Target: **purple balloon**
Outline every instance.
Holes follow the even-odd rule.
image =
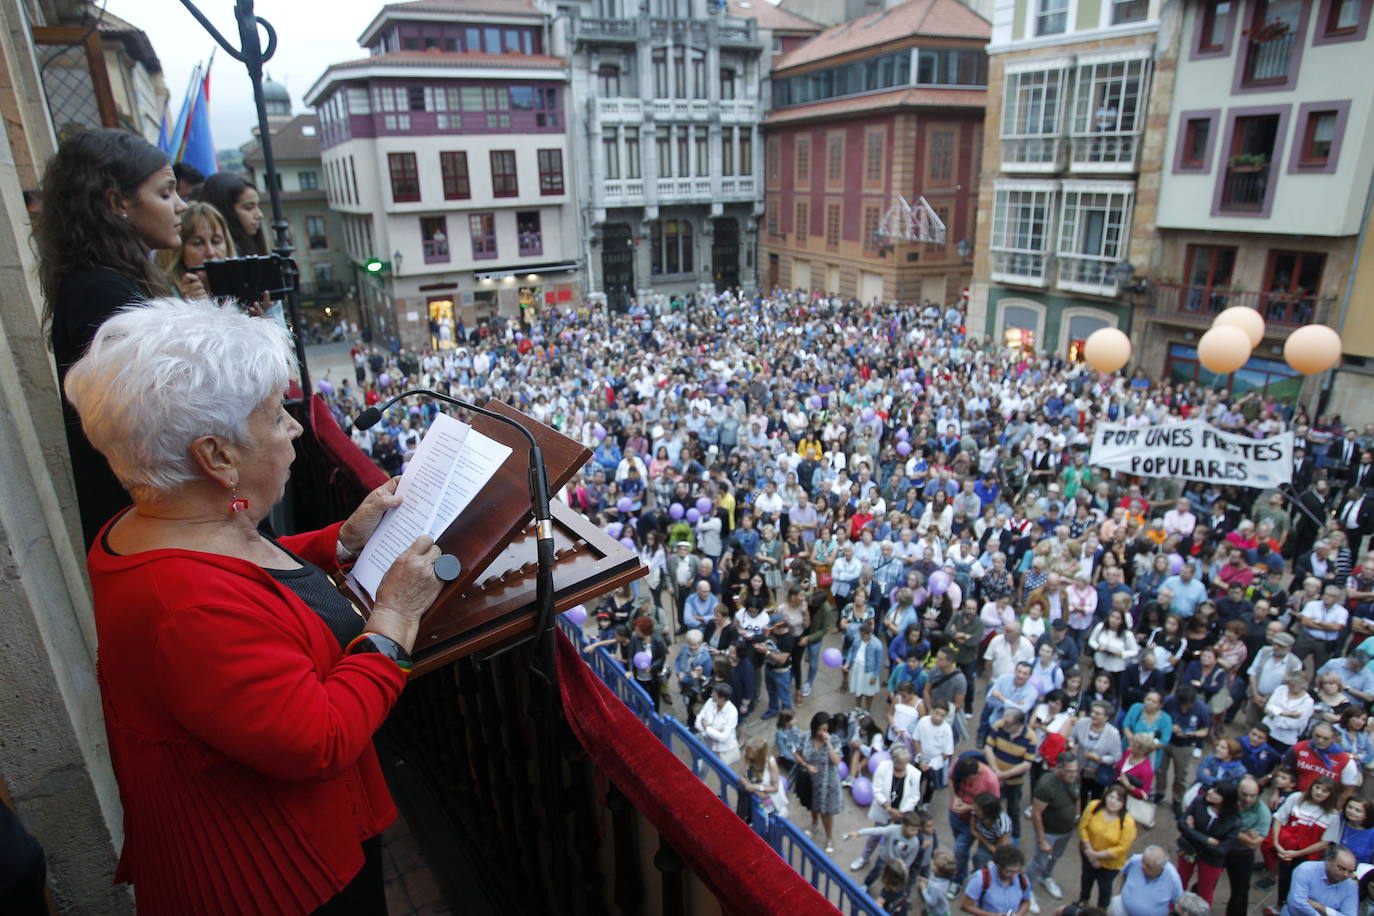
[[[862,806],[867,806],[871,804],[873,800],[873,787],[871,781],[866,777],[860,776],[855,779],[851,785],[851,793],[853,798],[856,803]]]
[[[821,408],[823,401],[819,396],[814,395],[807,398],[807,405],[814,410]]]
[[[726,394],[728,390],[728,386],[725,382],[721,382],[716,386],[716,390],[717,394],[722,395]]]
[[[897,431],[896,438],[901,441],[906,441],[909,439],[910,435],[909,431],[904,428]]]
[[[840,649],[832,647],[825,649],[822,653],[822,659],[824,664],[829,667],[838,668],[843,665],[843,655]]]
[[[327,379],[320,379],[316,384],[317,389],[323,394],[330,395],[334,392],[334,385]]]
[[[408,409],[408,414],[414,416],[419,416],[421,413],[421,408],[417,405],[411,405]]]
[[[693,507],[686,510],[686,519],[689,523],[695,524],[701,519],[701,513]]]
[[[606,430],[600,424],[596,424],[593,429],[593,434],[596,439],[603,440],[606,438],[607,434]]]
[[[900,455],[905,456],[911,455],[912,447],[910,443],[906,441],[899,441],[896,446],[896,450]]]
[[[583,625],[587,617],[587,611],[583,605],[577,605],[564,612],[564,616],[575,625],[579,627]]]
[[[404,474],[408,468],[408,462],[403,462],[401,469],[401,473]]]
[[[703,496],[698,499],[695,504],[698,512],[704,515],[710,513],[713,508],[713,503],[709,498]]]
[[[377,380],[379,387],[386,388],[390,386],[391,382],[391,378],[389,374],[384,372],[378,375]]]
[[[870,774],[875,774],[878,767],[882,762],[892,759],[890,753],[885,750],[879,750],[872,753],[869,757],[867,763],[867,769]]]
[[[652,654],[647,650],[642,650],[633,656],[633,662],[635,667],[641,671],[648,670],[652,663]]]
[[[942,570],[937,570],[932,572],[929,578],[929,587],[932,593],[938,595],[945,594],[951,583],[949,575]]]
[[[611,537],[617,539],[620,537],[624,527],[622,523],[618,522],[610,522],[605,529],[607,534]]]
[[[627,536],[621,538],[619,542],[620,544],[628,549],[634,550],[636,546],[633,538]]]
[[[838,773],[841,780],[847,778],[848,774],[848,766],[843,760],[837,766]]]
[[[669,516],[675,520],[681,520],[685,512],[684,507],[679,503],[674,502],[669,508]]]
[[[1180,555],[1176,553],[1169,555],[1168,564],[1169,573],[1176,575],[1181,571],[1184,565],[1184,558]]]
[[[628,497],[623,497],[618,500],[617,507],[618,511],[622,513],[630,513],[633,507],[633,500]]]
[[[862,408],[861,415],[862,419],[866,422],[872,421],[875,415],[873,408],[869,407]]]

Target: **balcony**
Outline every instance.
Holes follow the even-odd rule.
[[[1285,82],[1288,78],[1296,39],[1296,32],[1291,29],[1281,36],[1272,40],[1261,41],[1250,39],[1247,43],[1243,83],[1247,85]]]
[[[1220,209],[1228,211],[1255,212],[1263,209],[1268,190],[1270,165],[1266,164],[1262,166],[1228,166],[1224,179]]]
[[[542,255],[543,251],[542,244],[542,232],[523,232],[519,233],[518,238],[519,252],[520,256],[529,256]]]
[[[647,18],[641,16],[632,18],[573,17],[573,35],[577,40],[626,42],[671,40],[675,43],[695,42],[702,43],[711,41],[713,25],[717,39],[721,45],[761,47],[756,20],[726,18],[715,24],[711,20]]]
[[[719,40],[722,44],[741,45],[758,44],[757,29],[757,22],[753,19],[732,22],[722,21],[718,33]]]
[[[731,123],[753,123],[759,119],[756,104],[750,100],[722,100],[719,104],[721,121]]]
[[[650,19],[650,34],[653,39],[692,39],[700,41],[708,39],[708,22],[701,20],[677,19]]]
[[[603,122],[614,122],[637,123],[642,119],[642,101],[634,98],[594,98],[589,100],[595,114]]]
[[[640,22],[639,18],[589,18],[575,17],[573,21],[575,34],[579,39],[596,40],[615,40],[633,42],[639,37]]]
[[[602,183],[602,199],[604,204],[608,206],[633,206],[644,205],[644,182],[640,179],[606,181]]]
[[[755,180],[751,177],[728,177],[720,179],[720,196],[735,199],[743,198],[753,200],[755,192]]]
[[[1236,287],[1207,287],[1160,283],[1151,287],[1150,308],[1163,318],[1199,327],[1210,327],[1216,315],[1230,306],[1246,306],[1256,309],[1270,326],[1290,328],[1312,323],[1326,324],[1331,320],[1336,297],[1246,290]]]
[[[1117,296],[1118,288],[1116,273],[1116,266],[1118,259],[1092,256],[1060,254],[1057,258],[1056,285],[1061,289],[1111,298]]]
[[[1129,172],[1135,170],[1140,137],[1135,134],[1097,135],[1073,137],[1070,142],[1071,150],[1070,170],[1076,172]]]
[[[423,258],[425,264],[440,263],[447,263],[450,259],[449,248],[446,238],[424,240],[422,244]]]
[[[655,120],[692,121],[705,121],[710,119],[710,103],[704,99],[675,99],[659,98],[653,100],[648,104]]]
[[[1001,170],[1007,172],[1057,172],[1064,154],[1064,139],[1053,136],[1034,136],[1036,137],[1003,138],[1003,152]]]
[[[1050,264],[1050,257],[1045,253],[999,250],[993,249],[990,255],[992,280],[1016,285],[1044,287]]]
[[[712,180],[708,177],[698,177],[694,178],[662,178],[657,180],[656,189],[660,201],[679,200],[688,200],[700,198],[710,200],[713,196]]]

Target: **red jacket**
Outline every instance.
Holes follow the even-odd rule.
[[[250,562],[176,548],[117,557],[104,549],[102,534],[88,555],[99,644],[98,669],[111,756],[123,803],[125,842],[115,880],[134,883],[139,914],[307,914],[343,888],[362,867],[361,841],[380,833],[396,816],[371,740],[406,684],[403,672],[379,654],[343,657],[339,644],[322,620],[292,592]],[[320,531],[281,539],[284,546],[324,569],[334,569],[338,525]]]

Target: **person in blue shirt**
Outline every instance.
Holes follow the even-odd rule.
[[[1170,913],[1174,904],[1183,894],[1184,890],[1178,871],[1163,848],[1157,845],[1150,845],[1140,854],[1132,856],[1120,872],[1116,880],[1116,897],[1121,901],[1123,912],[1128,916],[1165,916]]]
[[[1222,738],[1217,741],[1213,753],[1206,756],[1200,762],[1195,780],[1204,787],[1209,787],[1221,782],[1237,781],[1248,772],[1244,762],[1244,751],[1239,741],[1233,738]]]
[[[1359,648],[1353,648],[1343,657],[1333,658],[1319,669],[1319,673],[1337,672],[1341,677],[1343,690],[1362,705],[1374,701],[1374,671],[1369,667],[1370,658],[1367,652]]]
[[[1207,590],[1204,584],[1195,576],[1194,561],[1186,561],[1178,574],[1169,577],[1161,584],[1161,588],[1169,588],[1174,596],[1169,610],[1186,618],[1194,614],[1198,605],[1207,598]]]
[[[995,848],[991,864],[973,872],[965,889],[962,911],[973,916],[1001,916],[1007,914],[1026,916],[1031,906],[1032,894],[1028,880],[1024,874],[1024,856],[1020,849],[1011,844]]]
[[[622,458],[621,450],[612,437],[607,435],[594,452],[593,459],[605,470],[608,475],[613,475],[616,471]]]
[[[756,555],[761,538],[754,526],[753,514],[746,512],[741,515],[740,526],[730,535],[729,544],[732,550],[736,550],[751,558]]]
[[[1358,885],[1354,878],[1357,862],[1355,855],[1350,849],[1338,843],[1332,843],[1326,847],[1322,861],[1303,862],[1294,869],[1287,901],[1282,912],[1284,916],[1356,916],[1359,912]]]
[[[900,685],[905,682],[909,682],[913,684],[918,695],[922,693],[926,680],[926,674],[922,664],[924,656],[909,654],[903,664],[895,665],[887,681],[887,689],[894,699]]]
[[[1242,759],[1248,772],[1258,779],[1266,779],[1282,759],[1282,754],[1268,743],[1270,732],[1269,727],[1261,722],[1250,727],[1248,732],[1237,739],[1241,746],[1243,755]]]

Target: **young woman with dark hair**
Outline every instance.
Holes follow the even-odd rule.
[[[59,386],[64,383],[68,369],[84,354],[98,326],[122,307],[172,293],[171,284],[149,255],[155,251],[177,249],[181,243],[180,215],[187,207],[176,193],[176,180],[166,155],[137,135],[117,129],[85,130],[67,139],[47,166],[42,181],[43,206],[36,234],[40,280],[45,298],[44,319],[57,365]],[[64,397],[63,408],[84,537],[88,546],[105,522],[132,502],[104,459],[87,441],[75,412]]]
[[[1178,869],[1185,891],[1196,869],[1197,875],[1196,892],[1210,904],[1213,900],[1216,885],[1224,869],[1226,857],[1234,846],[1240,829],[1236,782],[1219,782],[1202,789],[1177,824],[1180,832]]]
[[[228,172],[219,172],[207,179],[201,190],[200,199],[216,208],[226,219],[235,247],[241,256],[269,254],[270,250],[264,226],[263,214],[259,204],[259,192],[255,186],[238,175]]]

